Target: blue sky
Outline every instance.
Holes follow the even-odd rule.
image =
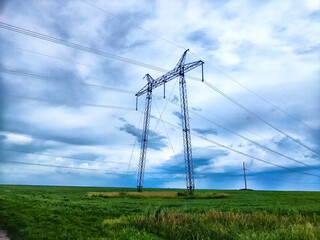
[[[203,83],[194,81],[194,77],[201,78],[201,68],[188,73],[187,82],[193,152],[196,188],[237,189],[244,187],[242,163],[246,161],[249,188],[271,190],[320,190],[320,108],[320,2],[316,0],[294,1],[251,1],[247,0],[225,1],[135,1],[62,1],[8,0],[0,2],[0,21],[5,23],[112,54],[159,67],[168,70],[173,69],[185,49],[190,49],[186,62],[204,60],[205,80],[240,103],[253,113],[308,147],[304,147],[264,123]],[[142,111],[135,111],[135,94],[147,83],[143,77],[148,73],[155,78],[162,76],[161,72],[49,42],[0,28],[0,95],[0,184],[30,184],[129,187],[136,187],[136,172],[139,159]],[[162,98],[162,87],[154,91],[144,187],[185,188],[182,134],[180,127],[179,86],[175,79],[166,85],[166,99]],[[129,92],[106,91],[100,88],[91,88],[58,80],[73,81],[126,90]],[[117,109],[80,105],[70,105],[69,102],[123,107],[128,109]],[[52,79],[47,80],[8,73],[7,70],[43,76]],[[54,102],[35,101],[17,96],[48,99]],[[139,110],[143,110],[145,100],[143,95],[139,100]],[[230,148],[254,157],[243,156]],[[158,120],[161,112],[165,124]],[[281,153],[284,157],[265,148]],[[49,167],[55,165],[67,168]],[[228,148],[214,144],[219,143]]]

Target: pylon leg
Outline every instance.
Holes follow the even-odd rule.
[[[138,192],[142,192],[144,177],[145,164],[147,148],[148,138],[149,127],[152,98],[152,85],[150,82],[148,86],[148,91],[146,95],[145,111],[144,116],[144,128],[143,128],[141,144],[140,159],[138,168],[137,189]]]
[[[191,138],[190,134],[189,115],[188,111],[187,92],[185,79],[183,70],[180,73],[180,79],[179,83],[180,87],[180,102],[181,106],[182,124],[183,137],[184,151],[185,164],[186,178],[186,184],[189,194],[193,195],[195,186],[194,181],[193,162],[192,157]]]

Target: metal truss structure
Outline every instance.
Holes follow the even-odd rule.
[[[137,190],[141,193],[143,186],[145,165],[147,148],[149,127],[150,119],[152,96],[152,90],[162,85],[164,86],[164,98],[165,96],[165,84],[170,81],[178,77],[179,77],[180,93],[180,98],[182,121],[183,140],[184,148],[184,154],[186,177],[186,184],[189,194],[193,194],[195,186],[194,180],[194,176],[192,155],[192,151],[190,131],[189,117],[187,95],[187,91],[185,77],[185,73],[190,71],[201,65],[202,67],[202,82],[203,80],[203,66],[204,62],[201,60],[189,63],[185,63],[186,55],[189,50],[186,50],[178,62],[174,69],[154,80],[148,73],[145,77],[148,82],[139,92],[134,95],[138,98],[140,95],[146,94],[145,110],[144,117],[144,126],[142,134],[140,157],[139,165],[138,169]]]

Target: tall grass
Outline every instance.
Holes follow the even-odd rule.
[[[315,240],[320,238],[320,220],[319,216],[314,219],[309,219],[300,215],[292,216],[279,216],[262,213],[234,213],[230,212],[225,213],[218,211],[209,211],[201,214],[190,214],[174,212],[162,212],[161,210],[147,216],[122,217],[117,219],[108,219],[103,222],[103,226],[108,229],[123,229],[127,227],[133,227],[148,234],[159,237],[163,239],[250,239],[302,239]]]

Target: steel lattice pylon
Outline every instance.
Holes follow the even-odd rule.
[[[153,79],[148,73],[146,76],[148,83],[137,93],[135,95],[137,98],[142,95],[146,93],[146,98],[144,118],[144,126],[142,134],[140,157],[138,172],[137,186],[137,190],[141,193],[143,186],[144,175],[146,156],[147,148],[150,117],[152,97],[152,90],[162,85],[165,87],[165,83],[179,77],[180,93],[180,99],[182,119],[183,142],[184,146],[185,172],[186,170],[186,184],[189,194],[193,194],[195,188],[193,167],[192,152],[190,130],[189,117],[187,95],[186,83],[185,78],[185,73],[201,65],[202,67],[202,82],[203,80],[203,61],[198,61],[185,64],[186,55],[189,50],[186,50],[178,62],[175,68],[171,71],[167,73],[156,79]]]

